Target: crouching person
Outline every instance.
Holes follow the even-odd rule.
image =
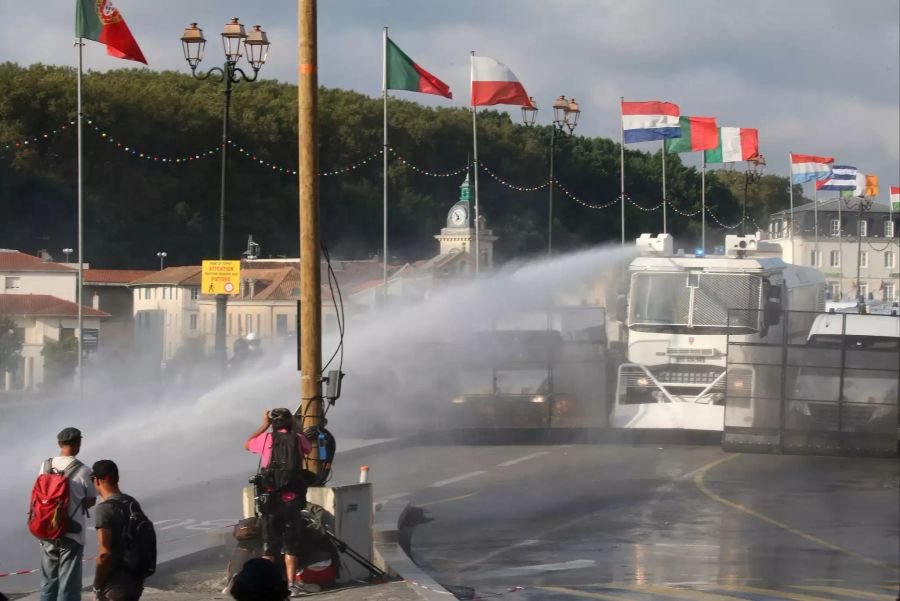
[[[257,491],[264,501],[260,503],[260,527],[263,545],[263,557],[272,561],[279,555],[284,554],[287,581],[290,585],[292,596],[302,592],[294,581],[298,566],[297,557],[298,538],[303,529],[302,511],[306,502],[306,485],[302,473],[303,457],[311,452],[311,442],[300,432],[295,431],[294,416],[287,408],[280,408],[265,412],[262,424],[250,436],[245,443],[245,449],[260,456],[260,470]]]
[[[138,601],[142,595],[144,580],[156,571],[156,537],[153,525],[134,498],[122,492],[119,487],[119,474],[117,465],[112,460],[99,460],[92,465],[92,479],[99,495],[104,500],[95,507],[95,523],[98,539],[98,549],[93,589],[96,601]]]

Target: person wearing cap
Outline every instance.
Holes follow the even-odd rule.
[[[95,526],[98,538],[98,548],[93,588],[95,598],[99,601],[138,601],[143,591],[143,582],[127,571],[122,564],[122,557],[124,550],[124,530],[127,517],[116,505],[122,503],[133,504],[138,512],[142,509],[134,498],[122,492],[119,487],[119,473],[117,465],[111,460],[104,459],[93,463],[91,477],[103,501],[96,506],[95,515]]]
[[[261,483],[262,491],[269,500],[260,511],[261,515],[259,519],[263,545],[263,557],[270,560],[283,553],[287,579],[290,584],[292,596],[300,594],[300,585],[294,581],[298,566],[297,553],[297,538],[303,527],[303,520],[301,512],[305,506],[306,487],[301,481],[301,474],[299,470],[291,486],[275,491]],[[272,454],[274,433],[292,433],[296,439],[297,451],[302,466],[302,459],[311,452],[311,444],[304,434],[296,431],[294,415],[285,407],[265,411],[262,423],[250,436],[243,445],[245,449],[260,456],[259,467],[264,474],[269,466]],[[272,432],[268,432],[270,425]]]
[[[91,481],[89,468],[75,458],[81,450],[82,434],[76,427],[66,427],[58,433],[57,440],[60,454],[41,463],[39,474],[47,473],[51,470],[67,474],[70,516],[68,530],[57,540],[41,540],[41,576],[40,595],[41,601],[81,601],[82,564],[85,541],[85,518],[96,501],[97,493]]]

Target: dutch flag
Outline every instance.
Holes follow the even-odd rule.
[[[622,101],[621,105],[622,111],[623,137],[624,144],[682,137],[679,122],[680,110],[677,104],[659,101],[629,102]]]

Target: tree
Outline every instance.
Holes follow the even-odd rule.
[[[40,355],[44,358],[45,383],[47,387],[53,387],[66,381],[74,374],[77,364],[77,339],[73,334],[61,335],[58,341],[46,341]]]
[[[22,347],[22,343],[17,328],[16,322],[10,316],[0,316],[0,375],[5,373],[14,371],[18,364]]]

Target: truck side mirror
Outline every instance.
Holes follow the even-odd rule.
[[[627,319],[627,300],[625,294],[620,294],[616,296],[615,307],[615,320],[624,323]]]
[[[782,306],[782,286],[771,285],[767,287],[768,289],[765,310],[765,315],[766,325],[778,325],[780,321]]]

